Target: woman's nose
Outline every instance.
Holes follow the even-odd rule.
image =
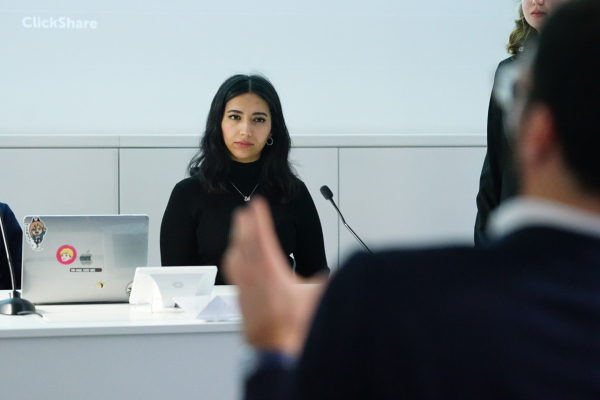
[[[247,121],[242,121],[240,127],[240,132],[241,134],[245,134],[249,136],[252,136],[252,127],[250,121],[246,120]]]

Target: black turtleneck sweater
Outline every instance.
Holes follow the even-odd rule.
[[[228,193],[216,194],[207,193],[198,177],[190,177],[176,184],[173,190],[162,220],[160,238],[161,262],[163,266],[216,265],[219,269],[215,284],[227,284],[220,269],[221,259],[228,243],[231,216],[234,209],[245,204],[243,197],[232,185]],[[318,272],[329,272],[325,254],[322,230],[318,214],[313,201],[304,183],[299,181],[300,190],[298,196],[284,205],[281,200],[266,192],[259,182],[262,163],[260,160],[252,163],[244,163],[232,162],[228,179],[245,195],[249,195],[258,183],[253,195],[260,194],[268,200],[279,240],[284,251],[288,255],[293,254],[296,264],[296,273],[307,278]],[[291,257],[290,265],[294,264]]]

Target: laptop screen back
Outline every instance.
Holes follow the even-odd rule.
[[[22,292],[24,298],[36,304],[59,303],[117,302],[127,302],[136,268],[147,265],[148,251],[148,217],[144,215],[97,215],[95,216],[28,216],[24,218],[23,269]]]

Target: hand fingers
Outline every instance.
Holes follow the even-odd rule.
[[[257,238],[261,246],[274,246],[279,249],[279,242],[275,232],[270,210],[267,202],[261,197],[257,196],[250,204],[249,208],[255,219],[258,237]]]
[[[274,226],[267,201],[257,195],[247,207],[237,210],[234,214],[229,246],[224,257],[224,265],[228,278],[232,283],[237,284],[242,280],[260,279],[265,280],[277,279],[291,280],[292,276],[288,272],[287,261],[280,245]]]
[[[223,256],[223,262],[224,272],[230,282],[237,285],[240,280],[244,279],[244,273],[247,269],[244,262],[248,259],[248,249],[249,241],[252,236],[251,232],[252,228],[252,218],[248,209],[240,208],[233,213],[229,244]]]
[[[256,234],[257,234],[256,240],[263,256],[263,260],[266,264],[263,273],[268,274],[268,278],[279,280],[283,280],[290,284],[293,280],[293,276],[289,268],[288,261],[282,249],[277,235],[275,230],[268,203],[262,198],[257,198],[250,206],[254,213],[257,226]]]

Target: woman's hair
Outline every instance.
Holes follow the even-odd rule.
[[[190,176],[197,176],[209,193],[218,193],[229,192],[230,188],[227,178],[231,162],[231,155],[224,142],[221,124],[227,102],[237,96],[247,93],[253,93],[259,96],[268,104],[271,115],[271,132],[273,141],[272,145],[263,147],[260,158],[263,162],[261,174],[261,186],[274,195],[281,198],[283,202],[287,202],[296,196],[299,188],[295,173],[288,159],[291,146],[291,139],[285,122],[279,97],[274,87],[265,77],[258,75],[234,75],[226,80],[219,88],[212,101],[206,124],[206,129],[200,141],[200,149],[192,159],[188,166]]]
[[[538,36],[537,30],[532,27],[526,20],[523,11],[521,4],[519,7],[519,19],[515,20],[515,28],[511,33],[509,37],[509,42],[506,48],[509,54],[514,58],[522,51],[527,41]]]

